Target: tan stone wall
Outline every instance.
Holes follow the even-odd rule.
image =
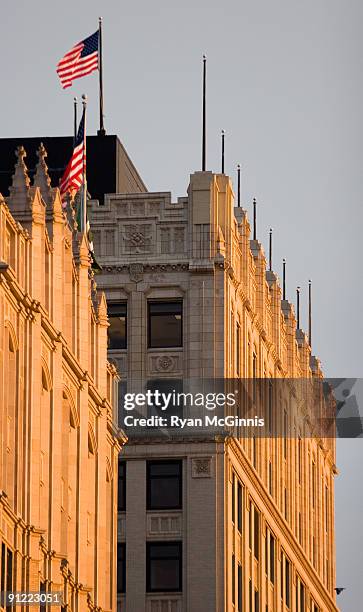
[[[137,601],[137,611],[169,609],[173,612],[205,612],[238,610],[232,603],[232,553],[238,573],[238,562],[242,564],[244,609],[254,611],[249,601],[250,579],[253,598],[258,589],[260,611],[281,609],[280,580],[281,550],[291,564],[291,610],[295,610],[295,584],[299,576],[306,587],[306,607],[313,599],[322,611],[335,611],[335,567],[333,510],[335,462],[335,441],[309,437],[301,424],[301,415],[289,412],[290,423],[301,430],[302,443],[296,438],[287,442],[286,449],[283,440],[237,440],[211,445],[209,439],[168,443],[161,439],[156,447],[151,439],[127,445],[125,455],[131,471],[127,486],[132,489],[122,534],[127,546],[127,580],[126,609],[131,610]],[[277,275],[267,270],[262,244],[251,239],[246,211],[235,207],[231,181],[227,176],[196,172],[191,178],[187,197],[173,204],[168,193],[116,195],[106,197],[104,207],[92,206],[92,226],[97,237],[103,269],[99,281],[109,300],[126,300],[128,311],[128,349],[109,352],[128,381],[155,378],[227,377],[308,378],[322,376],[319,361],[313,356],[304,331],[297,330],[293,305],[283,300]],[[145,505],[145,460],[150,456],[183,458],[185,494],[181,519],[184,526],[182,534],[185,567],[182,594],[146,595],[145,590],[145,542],[152,536],[143,529],[149,520]],[[183,298],[183,347],[160,350],[147,348],[147,300]],[[239,537],[231,519],[231,483],[232,467],[245,489],[243,511],[244,531]],[[276,579],[274,588],[266,578],[264,552],[266,525],[276,536]],[[260,514],[260,557],[256,563],[249,549],[248,513],[251,501]],[[190,480],[189,469],[196,454],[209,459],[212,470],[206,479]],[[311,504],[313,460],[316,465],[316,507]],[[301,456],[301,484],[297,477],[299,443]],[[237,348],[236,324],[240,326],[240,344]],[[327,532],[322,532],[326,511],[328,515]],[[269,480],[270,461],[273,481],[272,495]]]
[[[63,212],[58,189],[51,190],[45,162],[45,150],[40,150],[35,186],[30,187],[24,160],[24,151],[20,149],[10,197],[5,201],[0,197],[0,550],[2,568],[5,562],[1,550],[13,555],[13,590],[39,591],[41,583],[47,591],[62,591],[69,610],[116,610],[115,583],[117,476],[117,458],[123,439],[114,424],[114,398],[115,370],[107,361],[107,311],[103,295],[97,291],[90,274],[90,265],[87,245],[72,228],[71,215],[67,220]]]

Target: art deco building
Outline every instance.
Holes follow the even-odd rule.
[[[283,416],[290,431],[296,431],[290,439],[200,435],[158,435],[149,430],[131,436],[119,465],[118,608],[130,612],[288,612],[336,612],[335,593],[334,497],[335,453],[334,441],[311,434],[308,423],[285,404]],[[283,298],[276,274],[267,270],[262,244],[250,238],[250,227],[245,210],[235,207],[231,181],[226,175],[198,172],[192,175],[187,195],[173,204],[169,193],[106,194],[103,206],[93,201],[91,215],[95,248],[104,269],[97,282],[106,292],[110,319],[109,356],[126,378],[130,390],[135,380],[178,387],[183,379],[231,378],[314,379],[322,377],[318,359],[311,356],[311,349],[303,330],[297,329],[293,306]]]
[[[32,187],[27,173],[24,148],[18,147],[16,165],[9,197],[0,199],[0,591],[62,592],[63,604],[53,606],[55,611],[116,610],[116,539],[117,461],[125,436],[117,429],[114,407],[117,403],[117,373],[107,360],[107,309],[104,294],[97,290],[91,274],[88,247],[84,238],[77,233],[71,211],[63,212],[58,189],[52,189],[45,160],[46,150],[41,146],[38,152],[38,161]],[[0,609],[5,609],[5,602],[2,596]]]

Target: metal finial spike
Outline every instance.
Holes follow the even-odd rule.
[[[257,238],[257,203],[256,198],[253,198],[253,239],[256,240]]]
[[[300,329],[300,286],[298,286],[296,290],[297,298],[297,329]]]
[[[240,207],[241,203],[241,167],[239,163],[237,166],[237,187],[238,207]]]
[[[206,55],[203,55],[203,85],[202,92],[203,90],[202,97],[202,171],[204,172],[206,169],[206,62]]]
[[[225,171],[225,130],[222,130],[221,132],[222,144],[222,148],[221,155],[222,159],[221,166],[221,171],[223,175]]]
[[[284,257],[283,262],[283,300],[286,300],[286,260]]]
[[[269,233],[269,270],[272,271],[272,236],[273,230],[274,229],[270,228]]]
[[[312,282],[310,278],[309,281],[309,306],[308,304],[309,310],[309,342],[310,348],[312,345]]]

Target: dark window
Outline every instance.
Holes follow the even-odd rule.
[[[6,561],[6,548],[4,543],[2,543],[1,550],[1,576],[0,597],[0,604],[3,608],[4,604],[4,593],[6,590],[5,583]]]
[[[241,372],[241,328],[239,323],[237,323],[236,326],[236,368],[237,376],[240,376]]]
[[[117,593],[125,593],[126,591],[126,543],[117,543]]]
[[[108,330],[108,349],[127,349],[127,303],[111,303],[108,304],[109,329]]]
[[[147,510],[173,509],[180,509],[182,506],[182,461],[177,460],[175,461],[151,461],[147,462]]]
[[[255,612],[259,612],[259,593],[256,589],[255,591],[255,596],[254,598],[255,602],[255,606],[254,608]]]
[[[305,612],[305,588],[304,584],[300,581],[300,612]]]
[[[259,559],[259,538],[260,520],[260,516],[258,511],[255,507],[254,512],[254,555],[257,560]]]
[[[147,553],[147,592],[163,592],[182,591],[182,542],[147,542],[146,555]]]
[[[275,539],[270,532],[270,580],[273,584],[275,581]]]
[[[288,560],[289,559],[285,559],[285,603],[288,608],[290,608],[290,564]]]
[[[44,595],[45,593],[46,595],[46,585],[44,581],[40,581],[40,593]],[[47,607],[46,603],[44,603],[40,605],[40,612],[44,612],[45,611]]]
[[[242,571],[242,567],[239,563],[238,568],[238,611],[241,612],[242,612],[242,596],[243,580]]]
[[[234,472],[233,471],[232,480],[232,502],[231,500],[232,508],[232,522],[235,523],[235,482],[236,480]]]
[[[236,555],[232,554],[232,602],[233,606],[235,603],[235,573],[236,569],[235,562],[235,556]]]
[[[118,511],[126,511],[126,461],[120,460],[118,464]]]
[[[182,417],[184,405],[182,396],[178,401],[179,394],[183,393],[183,379],[151,379],[147,381],[147,391],[151,391],[154,395],[155,393],[162,394],[172,394],[167,410],[162,410],[162,406],[163,402],[159,394],[156,398],[155,394],[153,403],[148,402],[147,411],[147,416],[150,417],[154,415],[157,416],[167,417],[174,416]]]
[[[237,512],[237,525],[239,532],[242,532],[242,527],[243,507],[243,492],[242,485],[238,480],[237,499],[237,505],[238,503]]]
[[[250,578],[249,583],[249,609],[251,612],[252,608],[252,603],[253,605],[252,598],[252,581]]]
[[[181,301],[173,302],[149,302],[148,307],[148,344],[149,348],[182,347],[182,313],[183,305]]]

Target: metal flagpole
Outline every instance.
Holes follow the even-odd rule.
[[[204,172],[206,169],[206,57],[207,56],[203,55],[203,89],[202,112],[202,171]]]
[[[103,99],[103,68],[102,45],[102,17],[99,17],[99,67],[98,65],[99,73],[99,124],[100,126],[98,132],[97,131],[98,136],[104,136],[106,133],[104,127]]]
[[[311,348],[312,340],[312,282],[313,281],[309,280],[309,344]]]
[[[75,146],[77,135],[77,97],[74,97],[74,130],[73,145],[73,149]]]
[[[84,135],[83,158],[83,183],[82,206],[82,226],[81,230],[84,235],[86,233],[87,217],[87,188],[86,165],[86,120],[87,100],[87,96],[83,93],[82,99],[84,118]]]
[[[222,142],[221,151],[221,173],[224,174],[225,170],[225,130],[222,130],[221,133]]]
[[[270,228],[269,235],[269,270],[272,271],[272,236],[273,230],[274,229]]]
[[[237,186],[238,203],[238,207],[240,207],[241,203],[241,171],[240,164],[238,164],[237,169],[237,177],[238,181]]]

